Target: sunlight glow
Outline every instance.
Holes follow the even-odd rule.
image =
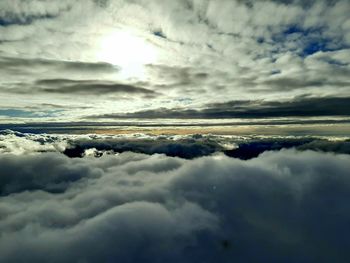
[[[131,33],[126,31],[116,31],[109,34],[102,39],[99,45],[99,49],[97,53],[97,59],[101,61],[113,64],[118,66],[121,68],[120,77],[127,79],[132,78],[143,79],[145,74],[144,65],[149,64],[155,63],[157,59],[157,52],[155,47],[142,38]]]

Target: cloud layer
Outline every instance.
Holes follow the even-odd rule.
[[[0,205],[0,256],[6,262],[168,262],[307,262],[347,262],[349,257],[347,236],[350,213],[348,206],[350,182],[348,175],[350,156],[311,152],[281,151],[265,153],[255,160],[241,161],[220,155],[188,161],[159,155],[146,155],[131,153],[104,156],[98,159],[89,157],[81,159],[70,159],[58,153],[46,153],[35,155],[21,155],[1,154],[0,159],[1,200]]]
[[[73,158],[80,158],[86,156],[100,157],[104,155],[127,152],[141,153],[150,155],[155,154],[164,154],[168,156],[190,159],[211,155],[217,153],[223,153],[231,157],[245,160],[254,158],[266,151],[274,151],[293,148],[303,151],[308,150],[346,154],[350,154],[350,138],[325,137],[261,136],[230,136],[208,135],[192,134],[194,135],[150,135],[142,134],[120,135],[74,135],[62,134],[58,135],[42,134],[32,134],[16,132],[10,130],[0,131],[0,153],[7,153],[19,155],[24,154],[32,154],[50,152],[62,153],[67,156]]]
[[[127,118],[150,119],[201,119],[212,119],[247,118],[260,118],[283,117],[309,117],[332,116],[349,116],[350,112],[349,108],[350,98],[346,97],[325,97],[323,98],[298,98],[293,100],[283,101],[270,101],[268,102],[259,100],[235,101],[224,103],[218,103],[206,105],[203,109],[192,110],[184,109],[161,109],[122,114],[107,114],[88,117],[91,119],[123,119]]]

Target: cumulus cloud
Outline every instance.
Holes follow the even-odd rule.
[[[138,153],[151,154],[158,153],[162,153],[170,156],[190,159],[203,156],[209,155],[222,150],[223,148],[218,141],[207,138],[199,137],[201,138],[179,138],[175,140],[166,137],[162,138],[153,139],[151,138],[145,139],[109,138],[77,138],[71,141],[69,145],[64,152],[67,155],[73,157],[82,157],[86,150],[92,148],[102,152],[106,151],[121,152],[130,151]]]
[[[41,152],[59,152],[64,150],[67,146],[65,140],[57,137],[48,135],[48,136],[43,135],[25,134],[20,133],[9,130],[0,131],[0,154],[6,153],[17,154],[17,155],[24,154],[36,153]]]
[[[335,262],[349,262],[350,143],[349,139],[350,7],[348,0],[132,0],[0,0],[0,127],[0,135],[0,262],[227,262]],[[94,132],[130,134],[110,135],[89,134]]]
[[[157,155],[152,156],[132,153],[125,153],[94,158],[71,159],[56,153],[16,156],[9,154],[0,156],[1,199],[0,206],[0,256],[6,262],[102,262],[204,262],[259,262],[264,261],[281,262],[346,262],[350,255],[347,249],[348,223],[350,213],[348,206],[350,181],[348,175],[350,156],[311,152],[282,151],[265,153],[258,158],[248,161],[241,161],[220,155],[192,160],[187,160]]]
[[[92,155],[96,157],[102,156],[103,154],[128,152],[128,151],[147,154],[162,153],[171,156],[190,159],[203,156],[210,155],[225,148],[221,145],[223,138],[214,138],[204,137],[200,135],[188,136],[150,136],[144,135],[140,137],[129,136],[123,135],[119,136],[87,135],[65,135],[25,134],[8,130],[0,133],[0,153],[25,154],[45,152],[60,152],[70,157],[82,157],[86,155]]]

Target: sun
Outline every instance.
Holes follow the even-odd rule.
[[[157,58],[157,52],[155,47],[144,39],[127,31],[115,31],[104,36],[101,40],[99,44],[97,55],[98,60],[116,65],[121,68],[120,74],[122,78],[133,78],[142,79],[145,73],[144,66],[147,64],[152,64],[156,62]]]

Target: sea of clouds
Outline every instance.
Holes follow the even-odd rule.
[[[109,135],[87,134],[82,135],[66,134],[41,134],[25,133],[9,130],[0,130],[0,153],[9,153],[17,155],[50,152],[55,152],[62,153],[71,158],[89,156],[101,157],[102,155],[129,152],[148,154],[164,154],[168,156],[190,159],[206,156],[221,152],[228,156],[245,160],[257,157],[262,153],[266,151],[274,151],[293,148],[301,151],[310,150],[321,152],[328,152],[346,154],[350,154],[350,137],[344,137],[290,136],[224,136],[207,134],[173,135],[131,134]]]
[[[71,141],[50,135],[27,135],[8,131],[3,133],[0,142],[0,262],[208,262],[348,262],[350,255],[349,248],[350,196],[350,155],[319,151],[288,149],[267,150],[256,157],[245,160],[230,157],[220,150],[195,158],[182,158],[156,153],[149,154],[127,151],[102,153],[96,159],[96,154],[89,154],[90,148],[85,148],[81,158],[70,158],[63,152],[71,146]],[[158,146],[163,144],[154,139],[154,143]],[[196,136],[198,140],[203,144],[203,138]]]

